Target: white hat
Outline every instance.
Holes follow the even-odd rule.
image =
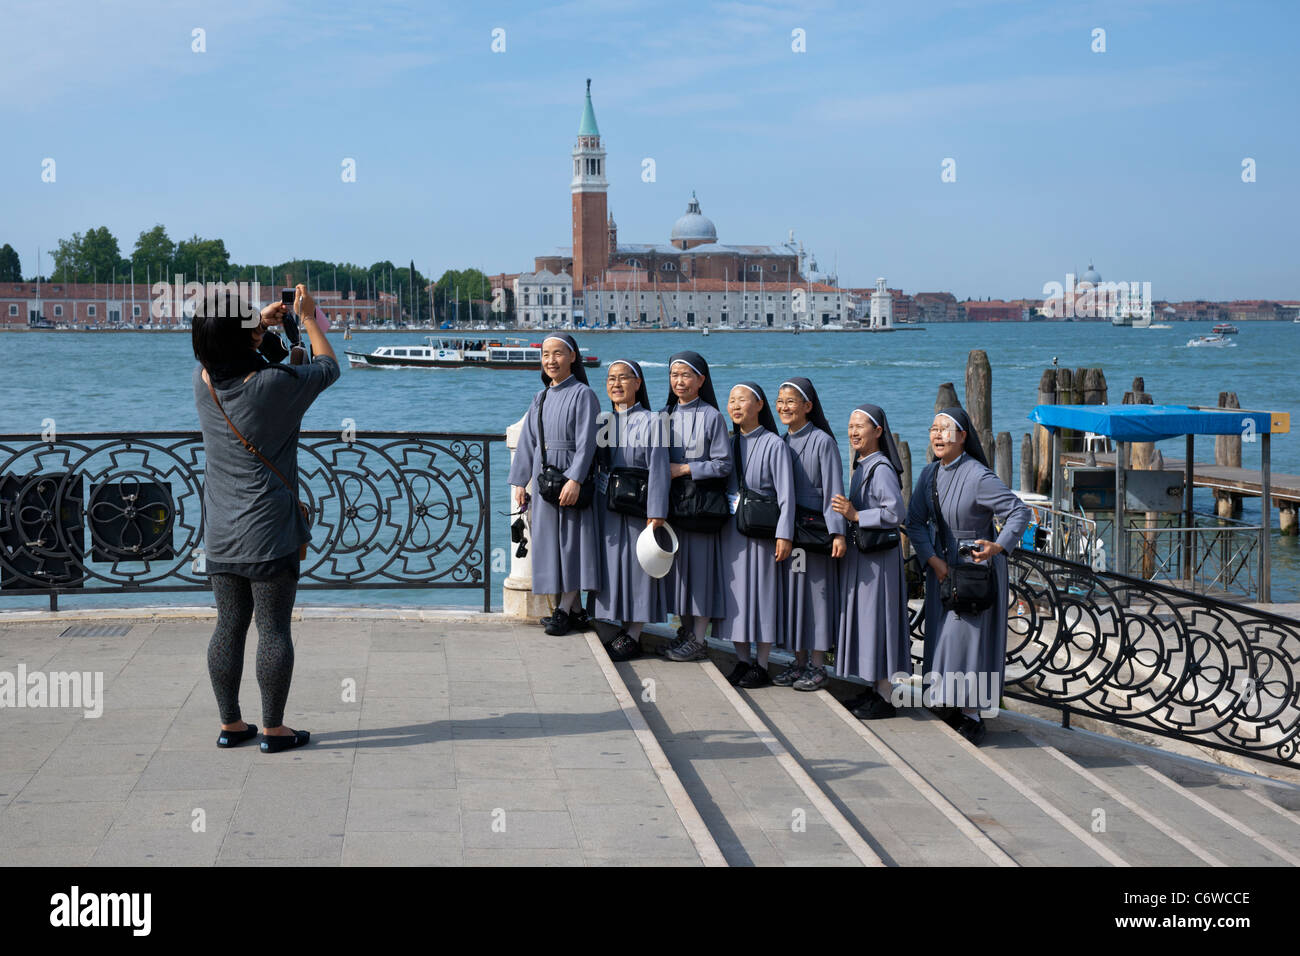
[[[671,526],[666,523],[661,527],[667,534],[671,542],[671,551],[665,551],[658,541],[655,528],[648,523],[637,539],[637,559],[647,574],[656,579],[663,578],[669,571],[678,548],[678,539]]]

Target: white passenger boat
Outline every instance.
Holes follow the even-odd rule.
[[[479,368],[541,370],[541,343],[518,339],[472,339],[425,337],[423,345],[381,346],[369,354],[345,351],[351,367]],[[585,367],[599,367],[600,361],[595,355],[583,355]]]

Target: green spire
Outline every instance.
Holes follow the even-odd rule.
[[[594,114],[590,93],[590,87],[591,81],[588,77],[587,81],[586,100],[578,134],[580,136],[599,136],[599,132]]]

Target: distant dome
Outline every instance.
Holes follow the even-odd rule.
[[[1079,279],[1079,283],[1089,283],[1095,286],[1100,284],[1102,280],[1101,276],[1095,269],[1092,263],[1090,262],[1088,269]]]
[[[686,213],[679,218],[674,224],[671,235],[671,240],[699,240],[716,241],[717,237],[716,229],[712,221],[701,213],[699,204],[693,191]]]

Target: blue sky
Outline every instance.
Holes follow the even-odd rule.
[[[0,153],[0,241],[14,245],[31,275],[37,250],[92,226],[108,225],[128,253],[138,233],[161,221],[173,237],[222,237],[237,263],[311,257],[335,261],[416,263],[426,275],[474,265],[493,272],[531,269],[533,256],[570,242],[570,157],[588,76],[608,159],[610,202],[623,241],[664,241],[694,188],[723,242],[778,243],[793,228],[826,270],[837,263],[842,284],[870,285],[877,275],[910,292],[948,290],[963,298],[1039,296],[1044,283],[1094,264],[1106,279],[1151,282],[1155,298],[1300,298],[1295,242],[1300,200],[1295,3],[1209,3],[1192,0],[1097,2],[726,3],[358,4],[263,2],[10,2],[0,12],[0,64],[5,146]],[[357,182],[340,181],[344,157],[356,160]],[[206,30],[206,53],[191,52],[193,28]],[[944,159],[956,160],[957,182],[940,182]],[[492,53],[492,30],[505,29],[506,52]],[[1241,163],[1254,158],[1257,181],[1242,183]],[[46,157],[56,160],[56,182],[40,181]],[[791,51],[794,29],[806,31],[806,53]],[[656,160],[656,182],[640,178],[645,157]],[[1105,53],[1092,52],[1094,28],[1105,29]]]

